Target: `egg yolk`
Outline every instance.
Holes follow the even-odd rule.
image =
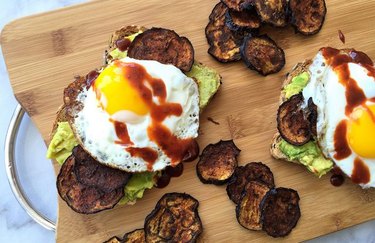
[[[358,155],[365,158],[375,158],[375,104],[364,107],[359,107],[354,110],[350,116],[350,119],[348,123],[347,139],[352,150]]]
[[[94,89],[96,93],[97,99],[99,100],[102,107],[110,116],[120,111],[130,111],[136,114],[141,116],[146,115],[149,111],[149,107],[142,97],[140,93],[131,83],[126,77],[125,73],[127,69],[114,65],[110,65],[103,70],[97,78],[94,83]]]

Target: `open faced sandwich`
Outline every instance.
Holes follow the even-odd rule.
[[[183,168],[182,161],[193,161],[198,156],[199,148],[195,140],[198,135],[200,113],[207,105],[220,86],[221,78],[217,72],[194,60],[194,48],[189,40],[168,29],[156,28],[147,29],[139,26],[128,26],[116,31],[111,37],[106,57],[106,65],[89,73],[85,76],[78,76],[64,89],[64,104],[58,111],[52,134],[47,156],[62,165],[57,180],[57,188],[62,199],[76,212],[88,214],[114,207],[118,202],[131,204],[143,196],[144,190],[156,187],[162,187],[167,185],[171,177],[181,174]]]
[[[375,68],[373,62],[365,53],[351,49],[340,50],[328,47],[320,49],[318,53],[313,59],[297,64],[287,76],[282,88],[279,107],[277,116],[278,132],[274,137],[271,147],[271,154],[276,158],[305,165],[309,170],[320,177],[328,172],[335,166],[335,171],[341,171],[355,183],[360,185],[364,188],[375,187],[375,131]]]

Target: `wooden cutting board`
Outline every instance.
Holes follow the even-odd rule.
[[[333,187],[329,182],[329,175],[319,179],[301,166],[271,159],[269,152],[270,141],[276,129],[275,119],[281,83],[286,73],[298,62],[313,57],[320,47],[331,46],[339,48],[352,47],[366,52],[375,59],[375,19],[373,15],[375,1],[355,0],[351,1],[327,0],[328,13],[322,32],[309,38],[294,34],[293,28],[277,29],[267,28],[268,34],[285,50],[287,63],[284,69],[277,74],[264,77],[247,69],[242,62],[227,64],[218,63],[207,54],[207,45],[204,32],[209,14],[217,1],[201,1],[197,0],[183,1],[141,0],[137,1],[108,0],[92,2],[17,20],[7,25],[2,32],[2,47],[12,86],[16,97],[29,114],[47,143],[56,111],[62,103],[62,92],[64,87],[73,80],[73,75],[84,74],[102,64],[102,56],[111,32],[125,25],[143,25],[147,27],[158,26],[172,29],[191,40],[198,60],[217,69],[223,77],[222,88],[201,116],[201,134],[198,141],[202,148],[221,139],[233,139],[242,151],[238,163],[243,164],[252,161],[263,161],[273,170],[277,187],[292,187],[299,192],[302,216],[297,226],[288,237],[281,239],[290,242],[306,240],[335,231],[375,218],[375,190],[363,190],[349,181],[339,188]],[[263,232],[255,232],[246,230],[237,223],[235,216],[235,205],[227,198],[225,186],[203,185],[198,179],[195,173],[195,162],[185,164],[185,171],[181,177],[172,179],[172,183],[165,189],[154,189],[146,193],[145,197],[134,206],[119,206],[111,210],[92,215],[81,215],[75,213],[59,198],[59,210],[58,225],[56,237],[58,242],[101,242],[113,235],[121,236],[126,232],[143,226],[144,218],[153,208],[159,198],[166,192],[186,192],[197,198],[200,202],[199,210],[204,227],[202,242],[231,242],[268,241],[272,239]],[[342,30],[346,38],[346,46],[341,43],[338,36],[338,30]],[[208,121],[208,116],[221,124],[216,125]],[[56,165],[56,172],[60,168]]]

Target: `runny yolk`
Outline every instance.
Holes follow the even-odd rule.
[[[375,104],[370,105],[362,106],[357,108],[351,113],[349,122],[348,123],[347,139],[352,150],[358,155],[365,158],[375,158]]]
[[[96,93],[97,99],[99,100],[102,107],[110,116],[120,111],[130,111],[136,114],[141,116],[146,115],[149,111],[149,106],[142,97],[142,95],[138,92],[136,88],[132,86],[128,79],[126,78],[125,69],[120,66],[115,65],[111,65],[104,69],[96,79],[93,87]]]

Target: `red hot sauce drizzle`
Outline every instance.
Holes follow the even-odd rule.
[[[356,157],[354,161],[354,167],[352,172],[351,179],[354,182],[352,183],[361,184],[367,184],[370,180],[370,172],[368,167],[367,166],[360,158]]]
[[[190,145],[195,142],[193,139],[180,139],[175,135],[165,126],[161,123],[169,116],[180,116],[183,110],[180,104],[174,103],[166,102],[166,88],[164,83],[161,79],[157,79],[148,74],[145,68],[141,65],[134,63],[126,63],[115,61],[114,65],[116,65],[123,70],[123,74],[133,88],[135,88],[145,102],[149,107],[152,121],[147,130],[148,135],[151,141],[155,142],[171,160],[171,165],[175,166],[182,161],[185,156],[193,146]],[[150,148],[129,148],[131,147],[125,149],[132,154],[132,156],[140,157],[148,162],[148,170],[152,170],[153,165],[157,158],[157,151]],[[159,104],[155,103],[152,98],[154,97],[158,97]]]
[[[340,82],[345,88],[346,102],[345,113],[348,117],[356,107],[361,106],[369,110],[366,104],[368,99],[362,89],[360,88],[355,80],[351,78],[348,63],[356,63],[367,69],[369,76],[375,77],[375,70],[373,66],[373,61],[364,53],[353,49],[351,50],[345,50],[341,51],[330,47],[326,47],[321,49],[323,55],[327,61],[327,64],[331,66],[338,76]],[[335,153],[334,158],[340,160],[349,156],[351,152],[346,140],[346,134],[347,126],[345,121],[343,119],[336,128],[334,136]]]
[[[115,129],[116,134],[119,139],[120,139],[119,141],[115,141],[116,144],[127,145],[133,145],[133,143],[130,139],[127,128],[126,124],[121,122],[115,121],[111,119],[109,120],[112,122],[113,122]]]
[[[346,136],[347,130],[347,124],[346,120],[342,120],[337,126],[335,130],[334,137],[334,145],[335,151],[334,158],[337,160],[341,160],[351,155],[351,150],[347,142]]]

